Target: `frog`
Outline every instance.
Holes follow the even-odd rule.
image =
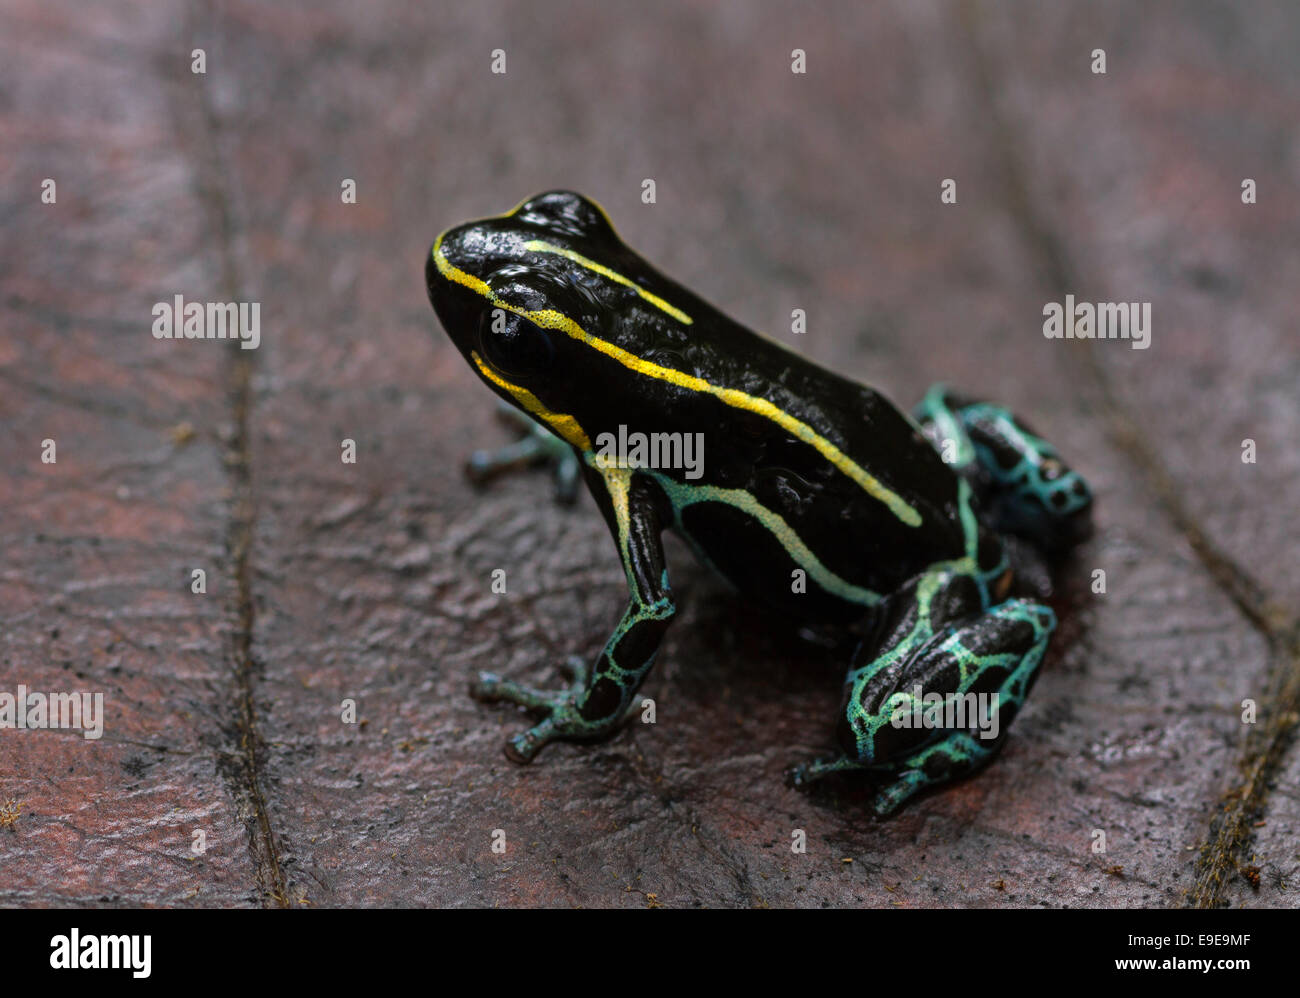
[[[531,429],[501,453],[475,452],[467,470],[480,483],[504,469],[538,461],[554,462],[562,499],[583,482],[606,522],[626,578],[627,604],[594,663],[575,656],[561,664],[570,681],[556,690],[535,687],[483,670],[469,684],[476,701],[519,705],[537,721],[505,741],[506,758],[526,765],[550,742],[607,739],[643,706],[636,697],[678,612],[666,564],[663,535],[673,533],[739,596],[798,626],[848,636],[849,661],[831,751],[787,770],[790,784],[807,789],[834,774],[863,773],[876,815],[889,816],[918,794],[973,774],[997,754],[1040,669],[1058,618],[1044,599],[1016,591],[1015,540],[1053,558],[1085,541],[1092,532],[1093,493],[1085,478],[1011,409],[936,385],[907,413],[876,390],[736,321],[651,265],[623,242],[603,208],[582,194],[556,189],[529,198],[503,214],[455,225],[436,237],[424,265],[428,296],[441,327],[481,381]],[[599,444],[636,435],[697,435],[703,458],[696,466],[628,459]],[[975,704],[985,702],[984,715],[929,709],[935,702]]]

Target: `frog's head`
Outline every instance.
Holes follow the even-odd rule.
[[[581,342],[584,330],[599,330],[608,325],[609,305],[601,300],[602,279],[593,282],[592,259],[625,250],[600,206],[577,194],[557,190],[533,197],[506,214],[460,225],[439,235],[426,262],[426,280],[431,303],[451,339],[472,367],[495,392],[546,422],[538,410],[538,399],[565,400],[582,387],[584,366],[590,359]]]

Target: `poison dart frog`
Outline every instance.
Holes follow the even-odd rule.
[[[1042,551],[1062,551],[1089,536],[1092,491],[1051,446],[1006,408],[933,387],[909,416],[877,392],[744,327],[654,268],[622,242],[602,208],[579,194],[555,190],[529,199],[505,214],[453,227],[436,238],[425,266],[429,298],[445,331],[486,386],[530,420],[533,433],[497,456],[476,453],[469,469],[479,478],[531,458],[557,457],[563,484],[584,480],[613,536],[630,591],[627,606],[594,665],[571,659],[572,684],[558,691],[537,690],[484,671],[470,685],[480,701],[510,701],[541,715],[539,723],[507,741],[506,755],[523,764],[554,739],[587,740],[609,735],[640,705],[634,700],[676,612],[661,540],[671,529],[741,594],[806,625],[851,629],[862,636],[849,663],[833,753],[790,771],[797,786],[843,771],[864,770],[875,776],[874,810],[887,815],[921,790],[967,775],[992,758],[1033,682],[1057,622],[1052,609],[1032,599],[1011,597],[1014,572],[1008,536],[1017,535]],[[595,442],[621,434],[701,434],[703,462],[691,471],[607,458]],[[943,724],[945,713],[916,707],[985,696],[985,723]]]

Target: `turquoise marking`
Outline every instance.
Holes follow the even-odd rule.
[[[1022,457],[1012,469],[1003,469],[990,448],[974,443],[981,465],[986,468],[999,485],[1011,488],[1023,495],[1034,495],[1052,514],[1066,516],[1081,509],[1091,501],[1091,494],[1085,483],[1083,488],[1076,490],[1075,485],[1084,481],[1074,470],[1067,470],[1050,482],[1043,477],[1044,466],[1048,461],[1060,464],[1059,453],[1053,445],[1024,429],[1007,408],[987,403],[976,403],[962,409],[962,420],[976,421],[982,419],[996,422],[1009,443]],[[1058,494],[1066,497],[1059,503],[1054,499]]]
[[[900,644],[888,650],[867,666],[849,674],[850,689],[847,710],[856,745],[855,756],[836,760],[826,772],[857,768],[893,773],[897,780],[879,795],[876,802],[877,813],[889,813],[909,797],[930,784],[941,783],[978,766],[992,755],[999,739],[981,739],[964,730],[934,729],[933,741],[905,758],[876,759],[876,736],[893,725],[895,716],[916,717],[917,701],[905,677],[899,681],[904,688],[889,695],[878,711],[869,711],[863,704],[863,695],[873,678],[902,659],[910,658],[935,635],[923,614],[916,629]],[[991,669],[1009,674],[996,691],[995,709],[1001,714],[1010,708],[1010,717],[1021,709],[1030,681],[1039,667],[1057,620],[1050,608],[1021,600],[1011,600],[989,609],[986,614],[950,631],[935,652],[957,665],[959,679],[954,689],[921,691],[966,697]],[[963,643],[969,635],[978,637],[1000,620],[1025,623],[1033,630],[1029,650],[976,654]],[[918,708],[922,717],[932,708],[922,702]]]
[[[964,468],[976,459],[975,453],[969,437],[944,400],[945,384],[935,384],[927,392],[916,411],[918,417],[922,422],[929,421],[934,425],[936,432],[931,438],[943,455],[941,443],[951,441],[953,445],[953,460],[948,463],[957,468]]]

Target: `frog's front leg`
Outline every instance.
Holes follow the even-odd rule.
[[[575,681],[563,691],[540,691],[507,681],[491,673],[481,673],[470,689],[473,696],[488,702],[505,700],[549,714],[539,724],[509,739],[505,754],[515,762],[528,763],[548,742],[557,739],[594,739],[610,734],[628,714],[635,695],[650,668],[663,637],[676,611],[668,584],[662,544],[662,521],[651,486],[628,469],[599,470],[589,466],[584,472],[616,540],[630,590],[630,601],[590,674],[579,660],[569,665]]]
[[[495,451],[483,450],[474,451],[465,463],[465,474],[474,485],[482,485],[501,474],[529,465],[546,463],[553,467],[557,500],[568,505],[576,500],[581,464],[572,446],[508,402],[498,401],[498,414],[501,418],[524,429],[526,434],[518,440]]]
[[[923,788],[960,778],[987,762],[999,747],[1036,674],[1056,622],[1050,608],[1025,600],[1009,600],[984,609],[972,578],[960,571],[944,568],[923,575],[887,603],[874,634],[861,644],[846,680],[846,701],[837,734],[844,753],[800,767],[792,776],[801,785],[835,772],[866,769],[888,776],[875,801],[875,812],[885,816]]]

